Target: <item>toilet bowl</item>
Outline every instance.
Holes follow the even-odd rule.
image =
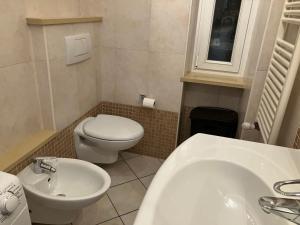
[[[95,163],[103,163],[107,164],[117,161],[119,151],[128,149],[136,145],[140,141],[144,134],[144,130],[142,126],[138,123],[130,119],[118,116],[108,115],[104,114],[100,114],[96,117],[88,117],[78,124],[74,131],[74,139],[77,156],[80,159]]]

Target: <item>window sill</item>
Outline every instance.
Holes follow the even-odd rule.
[[[248,78],[246,78],[238,76],[232,76],[226,75],[198,73],[192,72],[187,74],[183,77],[181,77],[180,81],[186,83],[206,84],[215,86],[232,87],[232,88],[247,89],[251,86],[251,80]]]
[[[14,148],[9,150],[1,155],[0,160],[0,171],[8,171],[22,161],[35,152],[41,146],[55,136],[56,132],[55,131],[47,130],[43,130],[28,138],[25,141]]]

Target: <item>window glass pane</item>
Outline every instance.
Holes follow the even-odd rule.
[[[241,3],[242,0],[216,0],[212,29],[209,49],[208,56],[208,60],[220,61],[229,62],[231,61],[232,53],[235,37],[238,20]]]

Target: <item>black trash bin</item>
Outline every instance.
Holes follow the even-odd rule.
[[[220,136],[226,137],[235,138],[237,130],[238,122],[238,113],[232,110],[227,109],[223,108],[213,107],[197,107],[192,110],[190,114],[191,126],[191,135],[198,133],[202,133]]]

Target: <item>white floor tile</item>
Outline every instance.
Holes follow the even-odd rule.
[[[137,178],[128,166],[124,161],[118,161],[114,163],[109,165],[103,165],[102,168],[108,172],[111,178],[111,186],[113,186],[127,182],[133,180],[137,179]]]
[[[140,179],[142,183],[143,183],[146,188],[148,188],[149,187],[151,183],[153,178],[154,178],[155,175],[149,175],[151,176],[147,176]]]
[[[139,208],[144,196],[146,191],[142,183],[138,180],[135,180],[130,182],[110,188],[108,191],[109,198],[110,198],[119,215],[122,215],[138,209]]]
[[[124,160],[137,157],[141,155],[134,153],[126,151],[121,151],[121,153],[120,153],[122,157]]]
[[[148,175],[154,174],[158,170],[162,163],[159,159],[153,157],[145,156],[139,156],[141,157],[137,157],[126,160],[129,165],[138,177],[144,177]]]
[[[124,225],[133,225],[134,222],[138,211],[133,211],[133,212],[126,214],[122,216],[121,215],[122,222],[123,220]]]
[[[113,219],[100,224],[101,225],[123,225],[123,224],[120,218],[118,217]]]
[[[117,212],[116,211],[110,201],[107,195],[104,196],[104,197],[94,204],[83,209],[82,213],[79,216],[75,222],[73,222],[73,225],[94,225],[111,219],[118,216]]]

